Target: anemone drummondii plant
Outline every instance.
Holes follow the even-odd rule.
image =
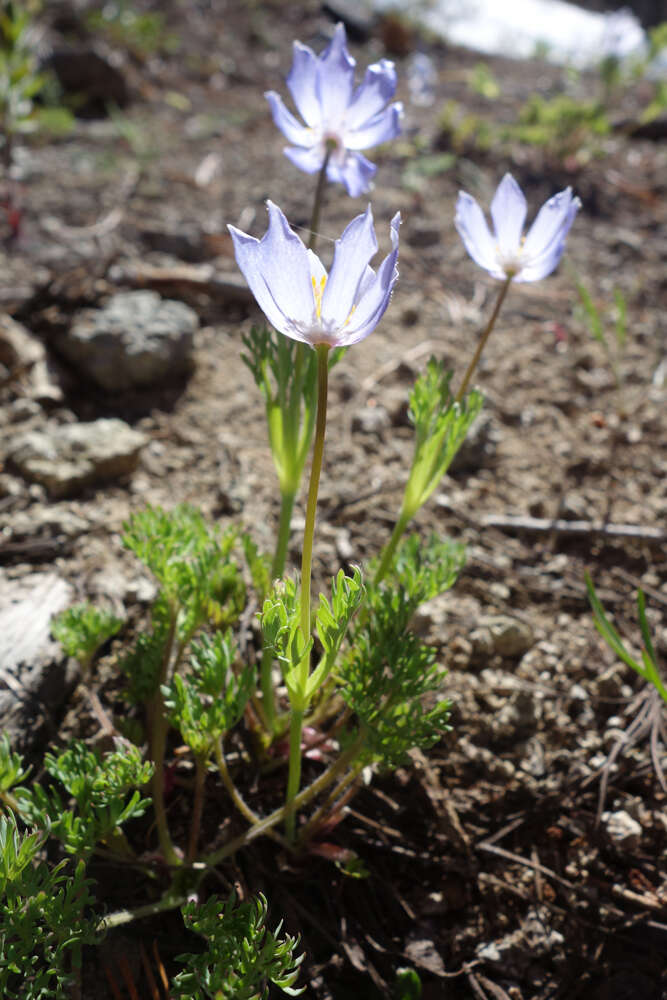
[[[300,169],[308,173],[316,173],[326,164],[326,176],[331,182],[344,184],[349,194],[355,197],[367,191],[377,168],[362,155],[361,151],[391,140],[399,134],[403,110],[400,102],[389,103],[396,90],[396,73],[393,63],[385,59],[368,67],[362,83],[355,88],[355,61],[348,51],[344,26],[340,22],[336,27],[331,43],[319,57],[307,46],[295,40],[293,65],[287,79],[287,85],[295,105],[305,124],[300,123],[284,104],[281,97],[274,90],[266,93],[276,125],[291,144],[283,152]]]
[[[349,224],[335,246],[333,262],[329,274],[312,250],[308,249],[290,227],[282,211],[269,200],[269,228],[261,241],[230,226],[237,262],[266,318],[279,332],[316,350],[318,366],[317,415],[302,554],[299,612],[300,636],[295,635],[287,685],[291,704],[287,832],[291,839],[294,835],[295,823],[293,804],[299,789],[301,769],[301,743],[304,715],[313,692],[310,673],[311,621],[310,593],[313,545],[318,491],[323,457],[327,407],[329,356],[330,348],[350,346],[363,340],[374,330],[387,308],[398,273],[397,267],[400,215],[393,217],[390,228],[392,248],[376,272],[369,265],[378,248],[370,206]]]

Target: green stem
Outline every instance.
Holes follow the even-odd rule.
[[[166,682],[176,636],[176,626],[177,612],[172,610],[169,634],[166,643],[157,689],[149,704],[150,746],[150,755],[154,765],[154,769],[151,781],[151,787],[156,826],[160,847],[166,862],[170,865],[179,865],[183,862],[174,848],[169,831],[164,800],[164,760],[168,729],[165,706],[161,688]]]
[[[310,224],[310,232],[308,244],[308,249],[315,251],[318,235],[320,218],[326,181],[327,170],[333,147],[328,146],[326,152],[324,160],[318,176]]]
[[[303,844],[310,840],[319,827],[325,822],[327,817],[331,812],[332,806],[338,802],[338,810],[345,804],[339,800],[347,788],[348,792],[344,799],[346,803],[356,790],[347,787],[356,781],[364,765],[359,763],[347,773],[329,793],[324,801],[313,814],[307,823],[299,831],[299,843]]]
[[[296,812],[294,806],[296,796],[300,787],[301,773],[301,741],[304,715],[303,711],[292,708],[290,717],[289,762],[288,779],[286,795],[286,808],[285,833],[289,842],[294,842],[295,836]]]
[[[382,556],[381,561],[376,573],[374,582],[376,586],[383,580],[392,565],[397,546],[405,531],[409,522],[410,518],[402,511],[392,533],[391,537],[384,550]]]
[[[509,275],[501,287],[493,312],[481,337],[476,350],[464,376],[463,380],[456,396],[456,402],[461,402],[464,396],[471,378],[479,361],[484,348],[489,337],[493,329],[502,305],[514,276],[515,275]]]
[[[228,857],[248,845],[258,837],[273,830],[286,816],[288,806],[284,805],[254,825],[250,829],[202,860],[191,865],[189,869],[202,875]],[[129,923],[136,919],[175,909],[187,902],[188,896],[180,894],[168,894],[158,901],[132,910],[123,910],[109,914],[99,922],[98,929],[102,931]],[[363,744],[359,738],[340,758],[317,778],[314,782],[295,797],[294,806],[299,809],[316,797],[332,784],[358,754]]]
[[[212,854],[203,859],[203,863],[209,867],[213,867],[223,860],[249,844],[258,837],[266,833],[285,819],[289,806],[285,804],[263,819],[247,831],[228,843]],[[313,783],[296,795],[292,805],[295,810],[300,809],[328,788],[349,765],[359,752],[363,744],[362,740],[358,740],[340,756],[338,760],[319,776]]]
[[[131,910],[126,909],[109,914],[99,920],[96,929],[98,933],[104,933],[113,928],[121,926],[143,917],[152,916],[178,908],[188,902],[188,895],[180,894],[175,895],[167,894],[157,901]]]
[[[316,427],[307,503],[301,570],[300,621],[304,642],[308,641],[310,634],[310,596],[313,544],[319,484],[322,464],[326,426],[326,420],[328,385],[328,358],[329,344],[320,344],[316,346],[318,365],[318,389]],[[309,672],[309,664],[306,660],[302,673],[306,680]]]

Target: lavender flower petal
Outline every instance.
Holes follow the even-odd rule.
[[[465,246],[468,253],[476,263],[497,278],[503,278],[505,275],[497,260],[496,246],[481,208],[475,199],[465,192],[460,192],[457,201],[455,219],[455,226]]]
[[[321,155],[316,147],[303,148],[291,147],[286,147],[284,150],[285,155],[301,170],[307,173],[313,173],[321,169],[322,163],[322,159]]]
[[[492,200],[490,209],[495,229],[496,239],[501,257],[511,257],[516,254],[519,247],[525,221],[527,209],[525,197],[513,177],[508,172],[501,181]]]
[[[312,315],[314,308],[310,263],[306,249],[299,237],[291,230],[281,209],[269,201],[269,228],[261,240],[250,237],[234,227],[229,227],[234,245],[236,260],[257,302],[271,324],[282,333],[291,334],[294,318]]]
[[[362,154],[354,152],[347,155],[342,164],[337,163],[334,159],[330,160],[327,171],[329,181],[343,183],[351,197],[357,197],[369,190],[371,180],[377,171],[377,167],[369,161]]]
[[[403,109],[401,104],[397,102],[386,108],[359,128],[348,132],[346,136],[346,145],[349,150],[361,150],[387,142],[395,138],[400,134]]]
[[[366,270],[361,285],[356,307],[345,327],[344,345],[351,345],[359,342],[371,333],[383,315],[389,303],[394,285],[398,277],[397,262],[398,258],[399,228],[401,220],[400,213],[396,213],[391,222],[392,250],[379,267],[377,274],[371,279]]]
[[[580,206],[579,199],[573,198],[571,188],[568,188],[551,197],[541,208],[526,236],[523,247],[523,251],[527,258],[533,259],[549,251],[553,244],[557,243],[565,237]]]
[[[318,67],[317,90],[323,121],[328,121],[334,124],[342,120],[353,93],[355,61],[347,51],[344,25],[340,22],[336,27],[332,42],[320,58]]]
[[[359,128],[364,122],[373,117],[383,110],[395,93],[397,82],[396,72],[393,63],[388,60],[383,60],[367,68],[364,79],[356,90],[348,107],[346,118],[348,127],[353,130]]]
[[[328,324],[341,327],[345,324],[356,301],[361,280],[370,261],[376,252],[378,247],[373,226],[373,218],[369,204],[366,213],[356,217],[347,227],[335,245],[334,258],[330,273],[325,287],[322,302],[322,318]]]
[[[297,109],[309,127],[315,127],[321,119],[321,109],[317,93],[318,59],[310,48],[298,42],[294,42],[293,51],[293,65],[287,77],[286,83]]]
[[[302,125],[285,106],[281,98],[277,93],[270,91],[264,95],[269,102],[274,123],[288,141],[300,147],[309,147],[312,143],[312,130]]]

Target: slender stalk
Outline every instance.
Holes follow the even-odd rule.
[[[197,755],[195,759],[195,775],[193,807],[187,855],[187,862],[191,863],[196,857],[202,819],[207,765],[207,758]]]
[[[217,851],[190,866],[190,870],[204,875],[207,869],[212,868],[223,860],[249,844],[258,837],[269,832],[286,817],[287,806],[283,805],[268,816],[260,820],[247,831],[229,842]],[[187,896],[179,893],[175,895],[168,894],[158,901],[132,910],[123,910],[109,914],[99,922],[98,929],[102,931],[129,923],[136,919],[175,909],[189,901]],[[295,808],[300,808],[315,798],[333,783],[360,751],[363,741],[359,738],[339,759],[318,777],[315,781],[296,796],[294,802]]]
[[[392,565],[397,546],[405,531],[410,519],[402,511],[395,525],[390,539],[383,552],[381,560],[376,573],[374,582],[376,586],[383,580]]]
[[[359,763],[343,777],[327,796],[325,800],[313,814],[307,823],[303,825],[299,832],[299,843],[304,844],[310,839],[329,814],[333,805],[339,800],[345,790],[349,789],[343,802],[338,802],[339,809],[357,790],[348,788],[349,785],[356,781],[364,765]]]
[[[333,146],[327,146],[325,157],[319,173],[315,193],[313,207],[310,224],[310,232],[308,244],[308,248],[314,251],[315,249],[319,232],[319,224],[325,187],[328,164],[333,150]]]
[[[223,860],[249,844],[258,837],[266,833],[276,825],[284,820],[289,807],[285,804],[263,819],[244,833],[230,841],[217,851],[203,859],[203,863],[208,867],[213,867]],[[349,765],[361,749],[363,742],[360,738],[310,785],[296,795],[292,805],[296,811],[301,808],[328,788]]]
[[[307,641],[310,635],[310,596],[313,544],[319,484],[324,448],[326,421],[328,386],[328,356],[329,346],[325,344],[316,345],[318,365],[318,389],[316,427],[308,495],[301,567],[300,620],[304,640]],[[310,665],[306,663],[303,673],[307,679]]]
[[[514,275],[510,275],[506,279],[500,289],[493,312],[481,337],[476,350],[464,376],[463,380],[456,396],[456,402],[461,402],[464,396],[471,378],[479,361],[484,348],[489,337],[493,329],[503,303],[508,291]]]
[[[234,784],[228,769],[225,757],[222,742],[222,738],[215,744],[215,756],[221,778],[226,789],[233,803],[240,813],[252,824],[257,824],[261,819],[252,811],[243,798]]]
[[[300,605],[300,624],[304,643],[309,643],[311,627],[311,607],[310,596],[312,569],[312,557],[318,493],[324,448],[328,386],[328,359],[329,345],[319,343],[316,347],[318,366],[318,386],[316,426],[310,477],[302,555]],[[301,773],[301,738],[305,705],[296,706],[292,705],[290,723],[289,767],[286,801],[287,810],[286,833],[289,840],[294,840],[295,823],[294,800],[299,788]],[[304,693],[310,670],[310,655],[306,654],[300,666],[299,688]]]
[[[176,610],[172,609],[170,626],[157,689],[150,702],[148,711],[150,732],[150,755],[154,765],[154,770],[151,782],[151,788],[156,827],[161,850],[168,865],[180,865],[182,861],[175,849],[170,836],[164,799],[164,764],[168,727],[164,702],[161,686],[166,682],[176,636]]]
[[[125,909],[108,914],[100,919],[95,929],[100,933],[104,933],[113,928],[126,924],[143,917],[152,916],[178,908],[188,902],[188,895],[181,893],[177,895],[166,894],[158,901],[138,907],[133,910]]]

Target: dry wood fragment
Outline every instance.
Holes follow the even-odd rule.
[[[663,544],[667,539],[667,532],[661,529],[638,525],[585,521],[574,521],[523,516],[486,515],[482,521],[482,527],[491,527],[511,532],[546,533],[556,532],[560,534],[580,536],[593,536],[597,535],[613,538],[623,538],[640,540],[652,544]]]
[[[201,293],[218,300],[247,304],[254,302],[254,298],[241,274],[233,273],[218,273],[212,265],[177,265],[170,267],[155,267],[136,262],[117,263],[112,267],[109,277],[113,283],[128,284],[138,288],[150,288],[159,292],[177,288],[185,291]]]

